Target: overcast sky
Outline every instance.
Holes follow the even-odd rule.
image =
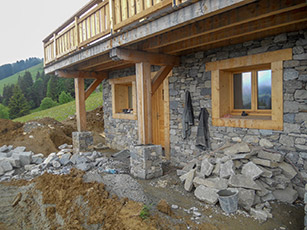
[[[91,0],[13,0],[0,0],[0,65],[16,62],[18,60],[25,59],[31,57],[43,57],[43,45],[42,40],[68,19]]]

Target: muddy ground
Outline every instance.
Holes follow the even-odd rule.
[[[139,216],[145,205],[126,199],[120,199],[108,192],[103,184],[95,182],[87,183],[83,181],[83,172],[74,170],[68,175],[58,175],[44,174],[30,182],[18,181],[7,183],[0,183],[0,230],[31,229],[109,229],[119,230],[126,229],[136,230],[141,229],[170,229],[179,230],[184,229],[219,230],[244,230],[249,229],[254,230],[264,230],[283,229],[296,230],[304,228],[304,212],[302,204],[291,205],[276,203],[271,203],[273,210],[273,218],[262,223],[246,215],[242,209],[231,215],[225,215],[218,206],[209,206],[197,200],[193,194],[185,191],[176,174],[176,168],[164,163],[164,176],[150,180],[138,180],[149,199],[150,214],[143,219]],[[28,150],[45,155],[57,151],[56,147],[64,143],[71,144],[71,133],[75,128],[75,120],[69,120],[61,123],[49,118],[36,121],[44,126],[31,130],[31,124],[26,131],[23,124],[0,120],[0,145],[9,144],[16,146],[26,146]],[[88,114],[89,128],[94,131],[95,145],[104,141],[100,134],[103,132],[103,123],[102,108],[98,109]],[[159,209],[168,213],[168,215],[157,210],[157,205],[163,198],[170,205],[178,205],[179,209],[172,209],[168,206]],[[200,218],[194,216],[191,208],[197,209],[202,214]]]

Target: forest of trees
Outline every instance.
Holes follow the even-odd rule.
[[[0,66],[0,80],[1,80],[21,71],[25,70],[42,62],[42,59],[33,57],[25,60],[21,60],[16,62],[12,64],[7,64]]]
[[[31,110],[38,108],[42,110],[52,107],[59,104],[63,104],[73,100],[74,96],[74,80],[69,78],[60,78],[54,75],[46,75],[42,72],[37,72],[34,82],[31,73],[26,71],[23,76],[19,76],[17,84],[5,85],[3,89],[3,93],[0,97],[0,118],[9,119],[13,119],[29,114]],[[88,79],[85,82],[85,87],[87,87],[91,84],[92,80]]]

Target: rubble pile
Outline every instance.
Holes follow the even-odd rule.
[[[177,174],[184,185],[185,190],[191,192],[195,187],[194,194],[200,201],[215,205],[218,201],[218,191],[225,189],[233,189],[238,190],[238,205],[250,213],[254,217],[264,222],[268,218],[272,218],[271,209],[269,202],[275,200],[288,203],[293,203],[298,197],[298,193],[293,187],[292,179],[298,174],[291,164],[286,162],[282,154],[263,148],[250,147],[247,143],[237,143],[219,152],[205,156],[201,159],[194,159],[184,166],[181,170],[177,170]]]
[[[73,154],[72,145],[62,144],[64,145],[59,146],[59,152],[49,154],[48,158],[41,154],[35,154],[30,151],[26,151],[26,147],[19,147],[13,148],[13,145],[7,146],[5,145],[0,148],[0,181],[8,181],[14,179],[22,179],[29,180],[46,172],[54,174],[68,174],[71,168],[75,168],[84,171],[88,171],[94,168],[100,172],[104,172],[113,174],[118,173],[129,173],[129,165],[126,164],[118,160],[106,157],[103,153],[96,151],[86,152],[79,154]]]

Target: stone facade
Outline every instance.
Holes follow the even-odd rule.
[[[291,160],[301,172],[302,177],[307,181],[307,162],[304,160],[307,159],[307,89],[307,30],[304,31],[298,31],[269,37],[262,39],[210,50],[205,52],[199,52],[182,57],[181,66],[173,68],[173,75],[169,78],[170,110],[170,132],[171,154],[171,162],[178,165],[181,162],[186,162],[206,153],[195,146],[196,137],[198,122],[197,118],[202,107],[207,108],[211,113],[211,72],[205,70],[205,64],[209,62],[243,56],[288,48],[293,48],[293,59],[288,61],[284,61],[284,80],[283,84],[284,102],[284,131],[223,127],[213,127],[209,117],[209,128],[211,149],[214,150],[222,146],[227,142],[239,142],[243,141],[255,145],[268,144]],[[111,87],[107,80],[103,83],[104,110],[105,128],[106,140],[109,146],[121,150],[137,143],[137,121],[133,120],[121,120],[112,118],[112,106]],[[184,94],[185,90],[189,90],[191,94],[195,118],[195,124],[192,128],[191,136],[184,141],[181,136],[182,130],[182,118],[184,102]],[[125,76],[136,74],[134,69],[114,72],[111,75],[112,78]]]
[[[93,150],[93,136],[91,132],[74,132],[72,133],[73,151],[76,155],[77,154],[81,152],[88,152]]]
[[[307,30],[304,30],[265,38],[260,40],[250,41],[240,44],[233,45],[203,52],[196,53],[182,57],[181,66],[173,68],[173,75],[169,78],[170,98],[170,124],[171,158],[173,164],[180,164],[180,162],[186,162],[205,153],[195,147],[196,136],[198,123],[197,118],[201,108],[206,107],[210,113],[212,108],[211,101],[211,72],[205,70],[205,64],[209,62],[277,50],[288,48],[293,48],[293,60],[288,61],[284,61],[284,80],[283,84],[284,102],[284,131],[251,129],[227,127],[212,127],[211,117],[209,120],[209,125],[211,148],[213,151],[228,142],[239,142],[243,141],[255,145],[260,145],[260,143],[267,143],[272,144],[274,149],[282,153],[294,163],[301,172],[303,178],[307,180],[307,162],[304,160],[307,159],[307,86]],[[185,90],[189,90],[191,94],[195,118],[195,124],[192,128],[191,136],[184,140],[181,138],[182,126],[182,118],[184,102],[184,94]]]

